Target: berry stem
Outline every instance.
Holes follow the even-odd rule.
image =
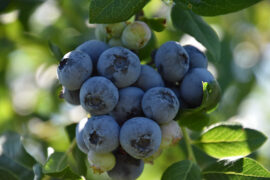
[[[181,128],[183,135],[186,145],[188,153],[188,159],[192,160],[193,161],[197,164],[197,162],[192,149],[191,142],[190,138],[187,132],[186,128],[182,127]]]

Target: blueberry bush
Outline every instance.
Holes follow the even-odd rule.
[[[265,24],[270,11],[270,3],[262,0],[215,1],[211,0],[92,0],[88,1],[80,0],[8,0],[0,3],[0,59],[0,180],[66,180],[92,180],[153,180],[209,180],[224,179],[229,180],[270,179],[270,157],[266,134],[257,128],[270,125],[251,119],[261,126],[248,126],[239,116],[243,105],[260,84],[267,84],[268,73],[265,62],[269,56],[269,39],[270,24]],[[249,109],[257,109],[256,104]],[[266,77],[262,78],[262,71]],[[269,96],[269,92],[262,99]]]

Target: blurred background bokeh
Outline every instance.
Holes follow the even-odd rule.
[[[77,122],[87,115],[81,107],[69,105],[58,97],[61,88],[57,80],[56,71],[59,59],[55,58],[49,48],[49,42],[56,44],[65,53],[72,50],[86,40],[95,39],[94,34],[95,24],[88,24],[88,10],[89,2],[85,0],[0,0],[0,133],[10,130],[16,131],[25,137],[27,150],[41,163],[45,162],[49,151],[66,151],[70,143],[64,126]],[[242,122],[244,126],[261,130],[268,138],[270,134],[270,1],[262,1],[254,6],[236,13],[215,17],[203,18],[216,30],[221,42],[221,57],[219,61],[210,61],[209,69],[217,78],[221,86],[223,95],[219,107],[211,116],[212,122],[225,121],[235,121]],[[145,15],[149,17],[168,17],[168,25],[166,31],[156,33],[158,46],[169,40],[180,41],[183,45],[192,44],[205,51],[205,48],[193,38],[174,29],[170,22],[170,7],[166,5],[160,0],[152,0],[144,9]],[[146,165],[141,180],[159,180],[163,171],[173,163],[186,158],[186,151],[181,140],[180,145],[165,150],[160,158],[155,161],[153,165]],[[270,140],[268,140],[259,151],[250,155],[270,170]],[[199,150],[195,148],[199,164],[203,167],[214,160]],[[92,172],[89,168],[89,177],[96,179],[107,179],[106,175],[92,177]]]

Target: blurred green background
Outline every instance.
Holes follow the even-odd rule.
[[[49,49],[48,42],[53,42],[65,53],[72,50],[84,41],[95,38],[94,33],[95,24],[88,24],[88,10],[89,2],[84,0],[0,0],[0,134],[10,129],[24,135],[27,150],[41,163],[46,162],[47,154],[53,151],[66,151],[70,143],[64,127],[78,121],[87,115],[80,107],[69,105],[58,97],[60,87],[56,75],[56,70],[59,59],[55,58]],[[222,44],[221,57],[218,62],[213,62],[210,58],[209,69],[217,78],[222,88],[223,96],[219,108],[211,116],[212,122],[223,121],[237,121],[243,123],[245,127],[251,127],[259,130],[269,137],[270,129],[270,1],[263,1],[245,10],[227,15],[204,18],[215,30],[218,34]],[[180,41],[182,45],[193,44],[202,50],[206,49],[193,38],[174,29],[170,22],[170,7],[166,5],[160,0],[153,0],[144,8],[145,16],[150,17],[168,17],[168,25],[166,30],[156,34],[158,45],[170,40]],[[164,151],[161,157],[156,160],[153,165],[146,165],[143,175],[138,179],[159,180],[163,171],[173,163],[186,158],[186,151],[181,140],[179,146],[172,147]],[[270,170],[270,141],[268,140],[259,151],[251,155]],[[197,155],[198,162],[203,167],[214,160],[197,149],[194,149]],[[89,168],[89,177],[96,179],[107,179],[107,175],[94,176]]]

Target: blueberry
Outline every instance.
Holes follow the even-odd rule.
[[[195,69],[191,69],[184,78],[180,86],[180,95],[183,100],[192,108],[200,106],[203,96],[203,86],[202,82],[212,82],[215,80],[211,73],[206,69],[202,68],[193,68]]]
[[[79,96],[80,92],[80,88],[79,90],[71,91],[66,88],[65,89],[64,85],[61,93],[61,97],[62,97],[69,103],[73,105],[80,105],[80,100]]]
[[[160,147],[162,148],[166,148],[177,143],[178,143],[181,138],[181,131],[179,126],[177,122],[175,121],[170,121],[169,123],[165,124],[164,124],[160,126],[162,134],[162,139]]]
[[[126,121],[121,128],[120,133],[120,143],[124,150],[130,155],[135,158],[139,159],[143,159],[148,157],[155,153],[158,150],[161,143],[161,131],[159,126],[157,123],[150,119],[142,117],[136,117]]]
[[[143,171],[144,167],[144,163],[143,161],[138,159],[134,159],[134,158],[125,153],[116,153],[116,164],[114,168],[110,171],[108,171],[108,175],[114,180],[134,180],[138,178],[141,174]]]
[[[91,76],[92,70],[92,62],[90,57],[85,53],[81,51],[76,51],[76,50],[68,53],[63,57],[57,69],[58,76],[60,83],[68,89],[71,90],[79,90],[83,82]]]
[[[116,163],[116,159],[113,153],[102,153],[102,154],[94,152],[95,151],[89,151],[88,154],[88,161],[90,165],[93,170],[94,173],[98,173],[99,174],[110,170],[114,167]]]
[[[119,97],[118,89],[115,86],[111,81],[106,78],[98,76],[96,76],[87,80],[82,86],[80,92],[80,101],[83,108],[87,111],[91,113],[91,115],[99,115],[106,114],[113,110],[114,108],[117,104]]]
[[[138,79],[135,83],[134,85],[146,91],[151,88],[156,87],[164,87],[164,82],[162,78],[158,72],[153,68],[150,66],[146,65],[142,65],[141,67],[141,71],[140,75]]]
[[[92,116],[92,117],[88,119],[87,123],[85,125],[83,132],[83,137],[85,144],[88,148],[88,149],[98,153],[106,153],[110,152],[114,150],[118,147],[119,143],[119,132],[120,128],[119,126],[113,117],[106,115],[102,115],[98,116]]]
[[[126,120],[136,116],[140,116],[142,115],[141,102],[144,92],[140,88],[134,87],[126,87],[128,88],[124,88],[119,91],[119,99],[118,103],[114,109],[114,110],[109,114],[113,116],[120,125],[124,123]]]
[[[100,56],[103,52],[109,48],[109,46],[105,43],[101,41],[97,40],[90,40],[85,42],[76,48],[76,50],[78,50],[82,51],[86,53],[91,57],[93,65],[96,66],[98,60]]]
[[[83,130],[88,119],[89,118],[85,118],[83,119],[77,124],[76,129],[76,139],[77,145],[80,150],[86,154],[87,154],[89,150],[86,145],[83,138]]]
[[[169,41],[165,43],[164,43],[157,51],[155,55],[155,63],[157,67],[163,78],[167,81],[173,82],[177,82],[181,80],[182,79],[189,68],[189,58],[188,54],[184,48],[177,42],[173,41]]]
[[[118,88],[121,88],[126,87],[134,83],[138,79],[141,70],[140,61],[137,55],[125,48],[121,47],[114,47],[105,51],[100,57],[97,65],[98,71],[101,75],[106,77],[112,81]]]
[[[144,95],[142,101],[142,108],[145,115],[149,118],[150,118],[154,120],[160,124],[162,124],[166,123],[170,121],[175,117],[178,112],[180,104],[178,99],[176,95],[173,92],[173,91],[168,88],[162,87],[156,87],[148,90]]]
[[[130,49],[137,50],[142,48],[147,44],[151,37],[151,31],[147,24],[141,21],[134,21],[134,22],[128,25],[124,30],[121,37],[122,42],[124,46]]]
[[[187,53],[188,53],[190,61],[189,67],[190,69],[195,68],[207,68],[208,62],[207,58],[206,58],[205,54],[195,47],[191,45],[185,45],[187,46],[183,46]]]

